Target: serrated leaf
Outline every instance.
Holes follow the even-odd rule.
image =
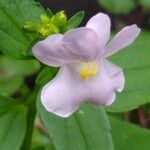
[[[36,22],[38,23],[40,14],[44,13],[44,10],[39,6],[32,0],[23,0],[25,1],[19,0],[0,0],[0,45],[0,50],[4,53],[13,57],[22,58],[20,57],[25,57],[28,51],[28,49],[31,43],[35,38],[37,36],[33,35],[31,38],[31,35],[26,33],[22,28],[25,23],[25,22],[29,21]]]
[[[66,30],[68,30],[78,27],[82,21],[84,17],[84,11],[81,11],[77,13],[73,16],[72,17],[69,21],[68,19],[67,25],[66,29],[67,28]]]
[[[117,0],[97,0],[101,7],[105,8],[107,11],[117,14],[126,14],[130,12],[130,11],[134,9],[135,5],[134,1],[132,0],[123,0],[125,1]]]
[[[11,149],[16,150],[20,150],[21,145],[24,139],[26,130],[26,118],[27,108],[20,104],[19,105],[12,99],[11,99],[4,97],[0,96],[0,132],[0,149],[3,150],[9,150]]]
[[[149,48],[150,48],[149,44],[149,40],[150,32],[143,32],[138,38],[132,45],[116,54],[109,59],[116,64],[120,65],[124,70],[125,77],[126,81],[126,85],[124,91],[121,93],[117,94],[117,98],[115,102],[114,102],[112,106],[108,107],[108,111],[115,112],[119,112],[128,111],[137,108],[142,105],[148,103],[150,103],[150,87],[150,77],[149,79],[150,73],[150,58],[149,60],[150,53]]]
[[[110,128],[107,116],[103,108],[98,107],[91,105],[86,104],[81,106],[79,110],[75,114],[70,117],[66,119],[58,117],[46,111],[43,107],[41,103],[39,98],[38,97],[37,108],[39,113],[44,123],[48,129],[49,134],[53,140],[56,149],[59,150],[97,150],[101,149],[108,150],[113,150],[113,145],[111,137]]]
[[[150,148],[149,140],[150,138],[150,131],[146,129],[143,129],[137,126],[130,123],[128,123],[124,121],[119,120],[115,118],[111,118],[110,120],[112,129],[112,134],[115,147],[116,150],[149,150]]]

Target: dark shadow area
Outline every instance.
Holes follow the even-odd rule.
[[[98,0],[39,0],[39,1],[45,9],[48,8],[50,8],[54,13],[59,11],[61,10],[65,10],[69,18],[73,15],[79,11],[84,10],[85,12],[85,17],[81,25],[81,26],[86,24],[85,23],[89,20],[88,19],[94,15],[99,12],[103,12],[107,13],[110,17],[112,22],[112,29],[118,29],[118,24],[126,24],[124,25],[136,24],[140,27],[148,29],[150,28],[149,23],[149,16],[146,15],[148,14],[144,12],[144,8],[141,6],[137,5],[137,7],[131,12],[127,15],[115,15],[108,12],[101,8],[97,1]]]
[[[83,22],[84,23],[91,17],[97,13],[98,12],[104,11],[103,12],[105,11],[101,9],[96,0],[54,0],[56,1],[48,0],[40,0],[40,2],[43,6],[45,8],[49,8],[54,12],[60,11],[61,10],[65,10],[68,16],[70,17],[79,11],[84,10],[85,12],[85,18]]]

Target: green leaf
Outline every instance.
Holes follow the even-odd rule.
[[[40,63],[36,60],[34,59],[26,60],[12,59],[11,57],[1,56],[0,57],[0,68],[3,72],[4,73],[11,75],[17,75],[15,74],[25,76],[33,75],[32,74],[37,72],[40,68]]]
[[[51,142],[50,144],[50,138],[46,135],[48,134],[43,133],[40,129],[36,128],[35,128],[33,133],[32,140],[32,150],[55,150],[55,149],[52,144]]]
[[[24,139],[26,130],[26,116],[27,108],[21,104],[16,103],[15,100],[0,96],[0,144],[1,150],[9,150],[13,148],[13,150],[20,150],[20,148]]]
[[[128,111],[137,108],[142,105],[148,103],[150,103],[150,94],[149,90],[150,84],[150,77],[149,79],[150,71],[150,62],[149,55],[150,57],[149,44],[149,40],[150,32],[143,32],[136,41],[132,45],[116,54],[109,59],[116,64],[121,66],[124,70],[125,77],[126,81],[126,85],[124,91],[121,93],[117,94],[117,99],[113,104],[112,106],[108,107],[108,111],[115,112],[119,112]]]
[[[125,1],[117,0],[97,0],[101,7],[105,8],[106,10],[112,13],[117,14],[126,14],[133,10],[135,6],[135,4],[133,0],[123,0]]]
[[[57,27],[59,28],[65,26],[67,22],[67,16],[65,12],[64,11],[60,11],[58,12],[54,15],[52,16],[51,20],[52,24],[53,24]]]
[[[66,29],[67,28],[66,30],[68,30],[78,27],[82,21],[84,17],[84,11],[81,11],[77,13],[73,16],[72,17],[72,18],[68,20],[67,25]]]
[[[33,74],[37,72],[40,68],[40,63],[38,61],[34,60],[18,60],[14,59],[4,56],[0,56],[0,91],[1,95],[3,95],[8,96],[6,95],[11,95],[18,90],[23,82],[25,76],[28,76]]]
[[[41,125],[41,121],[37,116],[35,121],[36,123],[36,127],[35,125],[34,131],[32,137],[32,149],[36,150],[34,149],[40,149],[40,148],[44,150],[45,150],[48,145],[49,149],[50,150],[54,150],[54,148],[49,148],[54,146],[52,146],[52,143],[50,143],[50,139],[47,135],[47,133],[46,135],[44,131],[43,133],[43,130],[39,127],[37,127]]]
[[[19,75],[20,76],[17,75],[15,76],[10,77],[6,79],[4,79],[0,78],[0,94],[6,96],[13,95],[20,87],[23,82],[23,78]]]
[[[86,104],[81,106],[79,110],[75,114],[70,117],[66,119],[58,117],[46,111],[43,107],[41,103],[39,98],[38,97],[37,107],[38,111],[41,116],[44,123],[48,129],[49,134],[50,136],[53,140],[55,147],[58,150],[101,150],[99,149],[106,150],[113,150],[113,145],[111,136],[110,132],[110,128],[107,116],[104,109],[102,108],[91,105]]]
[[[50,19],[53,15],[54,15],[52,11],[48,8],[47,7],[46,13]]]
[[[58,68],[49,67],[45,67],[39,74],[36,80],[36,84],[37,84],[41,86],[45,85],[47,83],[53,79],[56,75],[58,71]]]
[[[16,105],[16,101],[13,99],[5,97],[0,95],[0,116],[3,115],[3,114],[11,109],[12,109],[12,107]]]
[[[149,150],[150,148],[149,140],[150,138],[150,131],[146,129],[143,129],[137,126],[130,123],[126,123],[125,121],[121,121],[121,120],[115,118],[111,118],[110,120],[112,129],[112,134],[115,147],[116,150]]]
[[[31,38],[31,34],[27,34],[22,28],[25,22],[30,21],[38,23],[39,21],[39,17],[43,12],[44,14],[44,10],[32,0],[23,0],[25,1],[19,0],[0,0],[0,45],[0,50],[4,53],[11,56],[19,58],[24,57],[28,52],[28,47],[29,49],[31,43],[36,37],[34,34]]]
[[[57,150],[50,145],[42,145],[40,146],[36,146],[31,149],[32,150]]]

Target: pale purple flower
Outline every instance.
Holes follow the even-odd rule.
[[[128,26],[122,29],[114,38],[109,44],[107,44],[110,34],[110,25],[111,27],[110,19],[107,15],[102,13],[98,13],[88,21],[86,27],[77,28],[66,33],[64,35],[60,34],[55,34],[50,36],[46,39],[37,43],[33,48],[33,55],[39,60],[43,63],[47,65],[56,67],[60,66],[59,72],[55,78],[43,87],[41,94],[41,99],[42,103],[47,110],[48,111],[62,117],[67,117],[77,110],[81,102],[88,102],[100,105],[104,105],[109,106],[115,99],[116,95],[116,91],[120,92],[123,90],[125,81],[123,73],[121,68],[110,62],[106,60],[106,57],[112,55],[121,49],[131,44],[140,33],[140,29],[135,25]]]

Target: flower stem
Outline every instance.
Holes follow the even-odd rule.
[[[32,135],[34,127],[34,122],[36,114],[36,99],[38,91],[38,87],[31,95],[27,101],[26,103],[28,106],[27,118],[27,122],[26,133],[24,141],[22,145],[21,150],[29,150],[31,149]]]

